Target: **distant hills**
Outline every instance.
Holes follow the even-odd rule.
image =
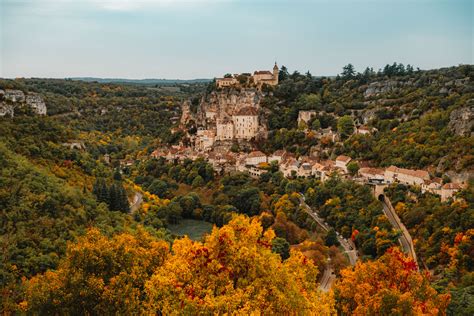
[[[124,83],[129,84],[152,85],[164,85],[185,84],[206,83],[212,81],[212,79],[192,79],[188,80],[176,79],[134,79],[112,78],[107,78],[85,77],[72,77],[67,79],[81,81],[89,82],[108,83]]]

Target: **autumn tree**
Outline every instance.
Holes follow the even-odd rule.
[[[272,230],[264,231],[258,219],[249,219],[244,216],[237,216],[225,226],[220,229],[214,228],[211,234],[205,238],[204,242],[194,242],[187,238],[176,240],[173,245],[172,255],[166,263],[156,271],[146,286],[148,298],[147,306],[150,313],[162,313],[167,315],[190,314],[220,314],[229,313],[248,314],[252,313],[270,314],[310,313],[325,315],[332,313],[332,298],[317,291],[316,278],[318,271],[314,264],[300,253],[292,251],[289,258],[282,262],[279,255],[271,251],[274,234]]]
[[[342,271],[340,280],[336,283],[334,289],[337,302],[336,306],[339,313],[346,315],[444,315],[449,301],[449,295],[438,294],[430,285],[428,275],[417,271],[417,264],[411,259],[402,254],[398,248],[391,248],[381,257],[377,261],[359,262],[354,269],[350,268]]]
[[[20,304],[21,308],[33,313],[44,314],[70,314],[74,315],[87,314],[91,315],[126,314],[136,314],[143,310],[142,301],[144,294],[144,285],[158,266],[162,265],[169,252],[169,247],[166,242],[157,240],[140,228],[136,234],[123,233],[110,238],[103,235],[96,229],[90,229],[86,235],[79,238],[77,243],[69,244],[65,258],[61,261],[57,270],[38,275],[25,282],[25,300]]]

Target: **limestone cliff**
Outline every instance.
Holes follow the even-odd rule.
[[[263,97],[262,93],[256,89],[243,89],[239,90],[235,89],[221,89],[223,90],[214,91],[202,98],[197,110],[197,118],[204,126],[207,118],[207,120],[229,119],[236,112],[245,107],[254,107],[259,109],[260,105],[260,101]],[[215,119],[213,118],[214,114],[215,112]]]
[[[474,100],[470,100],[470,104],[464,107],[462,107],[452,111],[450,115],[450,119],[449,126],[454,133],[458,135],[465,136],[469,136],[473,135],[474,131]]]
[[[4,116],[8,115],[12,117],[14,116],[16,110],[29,109],[36,115],[46,115],[47,111],[47,108],[43,98],[41,95],[34,93],[30,93],[26,94],[20,90],[6,89],[4,90],[0,90],[0,116]]]

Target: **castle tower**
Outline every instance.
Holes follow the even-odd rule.
[[[279,69],[276,62],[275,63],[275,64],[273,68],[273,76],[275,84],[278,84]]]

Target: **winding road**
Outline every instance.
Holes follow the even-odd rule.
[[[350,240],[344,238],[337,232],[337,238],[340,244],[344,249],[348,256],[351,265],[355,265],[357,261],[358,257],[357,256],[357,252],[355,244]],[[326,231],[330,231],[331,227],[325,223],[325,221],[319,216],[317,212],[310,208],[305,201],[303,196],[300,193],[300,204],[311,217]]]
[[[401,232],[399,239],[400,244],[404,252],[410,256],[416,263],[418,263],[416,253],[414,249],[414,245],[411,236],[406,228],[396,213],[387,196],[381,195],[379,198],[383,205],[383,211],[386,216],[393,227]]]
[[[348,256],[351,265],[355,265],[358,259],[357,255],[357,251],[354,243],[350,240],[344,239],[341,235],[337,233],[337,238],[340,244],[344,249],[344,251]],[[328,263],[323,273],[320,284],[320,289],[325,292],[329,291],[332,285],[336,278],[334,271],[328,259]],[[323,219],[319,216],[317,212],[312,209],[305,201],[304,195],[300,193],[299,196],[300,204],[304,209],[325,231],[330,231],[331,227],[325,223]]]

